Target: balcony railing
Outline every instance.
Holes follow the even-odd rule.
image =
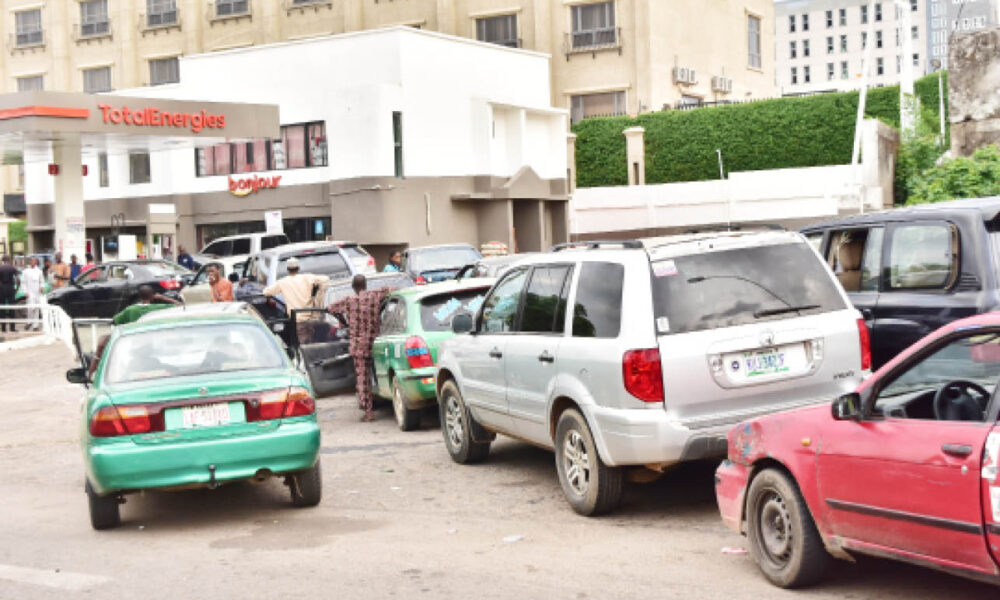
[[[610,27],[581,31],[577,31],[565,34],[564,50],[568,60],[569,54],[593,52],[605,50],[617,50],[621,53],[622,44],[620,27]]]
[[[104,20],[94,21],[74,25],[73,37],[76,41],[108,37],[112,36],[111,22],[109,18]]]

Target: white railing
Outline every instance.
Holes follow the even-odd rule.
[[[72,320],[60,307],[47,304],[18,304],[14,305],[0,305],[0,315],[16,315],[0,318],[0,324],[4,325],[4,329],[16,327],[22,330],[29,327],[45,339],[62,341],[69,349],[74,350]]]

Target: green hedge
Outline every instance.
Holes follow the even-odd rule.
[[[625,140],[621,130],[637,124],[645,128],[646,183],[662,183],[718,179],[717,149],[722,149],[725,172],[845,164],[850,162],[859,92],[848,92],[766,100],[749,103],[700,108],[686,111],[670,110],[631,117],[612,117],[585,119],[575,125],[577,180],[578,187],[627,185]],[[866,114],[899,128],[898,87],[875,88],[868,92]],[[918,80],[915,91],[925,109],[924,114],[937,119],[938,99],[937,75]]]

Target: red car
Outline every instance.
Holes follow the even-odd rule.
[[[750,554],[766,577],[778,587],[800,587],[817,581],[832,557],[850,559],[852,552],[892,558],[992,583],[1000,583],[1000,480],[997,473],[1000,460],[1000,396],[994,394],[1000,375],[1000,313],[987,313],[952,323],[929,335],[884,366],[851,393],[835,400],[832,404],[764,416],[741,423],[728,434],[728,458],[716,471],[716,495],[724,523],[748,537]]]

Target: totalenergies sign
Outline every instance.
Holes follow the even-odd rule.
[[[222,114],[211,114],[204,110],[197,112],[180,112],[164,111],[158,108],[152,107],[133,109],[126,107],[117,108],[107,104],[99,104],[98,108],[102,111],[103,123],[122,124],[137,126],[159,126],[181,128],[188,128],[196,134],[206,128],[215,129],[225,129],[226,116]]]
[[[280,182],[281,176],[260,177],[253,174],[253,176],[239,179],[235,179],[231,176],[228,177],[229,190],[232,195],[242,197],[257,192],[262,189],[273,188],[277,188]]]

